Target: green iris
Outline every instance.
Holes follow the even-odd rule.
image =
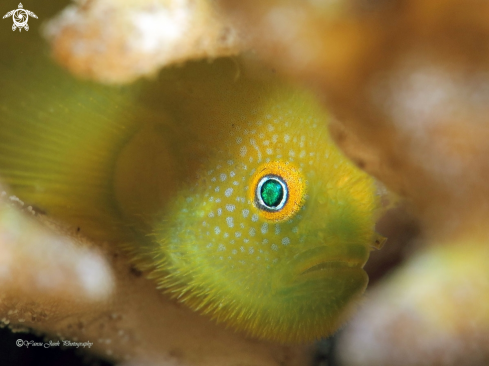
[[[277,207],[281,203],[284,196],[284,189],[280,182],[274,179],[270,179],[262,184],[260,194],[264,204],[268,206],[273,208]]]

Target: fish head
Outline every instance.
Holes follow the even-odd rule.
[[[343,156],[331,140],[327,125],[327,116],[305,98],[293,95],[267,98],[268,106],[253,110],[236,121],[229,120],[219,129],[226,132],[217,139],[197,182],[180,194],[158,228],[158,236],[164,238],[154,256],[160,256],[160,267],[155,276],[163,287],[193,308],[209,314],[214,318],[258,337],[286,342],[308,341],[330,334],[344,321],[353,301],[363,293],[369,279],[362,268],[368,257],[374,234],[374,212],[377,202],[373,180]]]

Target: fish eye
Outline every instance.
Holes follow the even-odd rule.
[[[298,212],[302,206],[304,202],[306,183],[301,170],[292,163],[279,160],[266,163],[260,166],[255,172],[251,179],[249,189],[249,199],[258,210],[258,214],[265,220],[277,222],[287,220]]]
[[[256,189],[255,200],[257,207],[263,210],[270,211],[278,211],[284,208],[288,198],[288,188],[286,183],[280,176],[274,175],[265,175],[258,183]]]

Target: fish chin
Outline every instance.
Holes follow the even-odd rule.
[[[282,311],[287,312],[290,326],[296,328],[287,335],[294,341],[307,341],[331,335],[335,330],[339,328],[346,319],[365,290],[368,283],[368,276],[362,268],[347,265],[341,262],[326,262],[315,266],[303,273],[289,279],[273,292],[281,304]],[[281,333],[275,336],[280,337]]]
[[[369,250],[363,245],[350,244],[341,246],[327,245],[319,246],[296,255],[284,268],[284,272],[279,276],[275,278],[271,291],[273,300],[269,302],[269,308],[263,311],[269,315],[268,323],[276,325],[268,329],[268,337],[286,342],[309,341],[330,335],[344,322],[367,287],[368,277],[362,267],[368,257]],[[287,318],[281,318],[275,314],[287,314]]]
[[[359,264],[337,261],[330,261],[317,264],[299,273],[293,273],[289,270],[287,274],[275,278],[267,293],[255,298],[262,300],[247,304],[254,315],[254,321],[250,323],[235,322],[238,328],[243,328],[254,336],[273,340],[285,343],[297,343],[310,342],[331,335],[343,324],[352,311],[365,290],[368,283],[368,276]]]

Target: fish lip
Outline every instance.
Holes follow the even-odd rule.
[[[309,274],[315,272],[319,272],[323,270],[325,270],[337,268],[360,268],[355,264],[350,264],[346,262],[342,261],[324,261],[319,263],[318,263],[306,269],[299,273],[299,276],[301,276]]]

